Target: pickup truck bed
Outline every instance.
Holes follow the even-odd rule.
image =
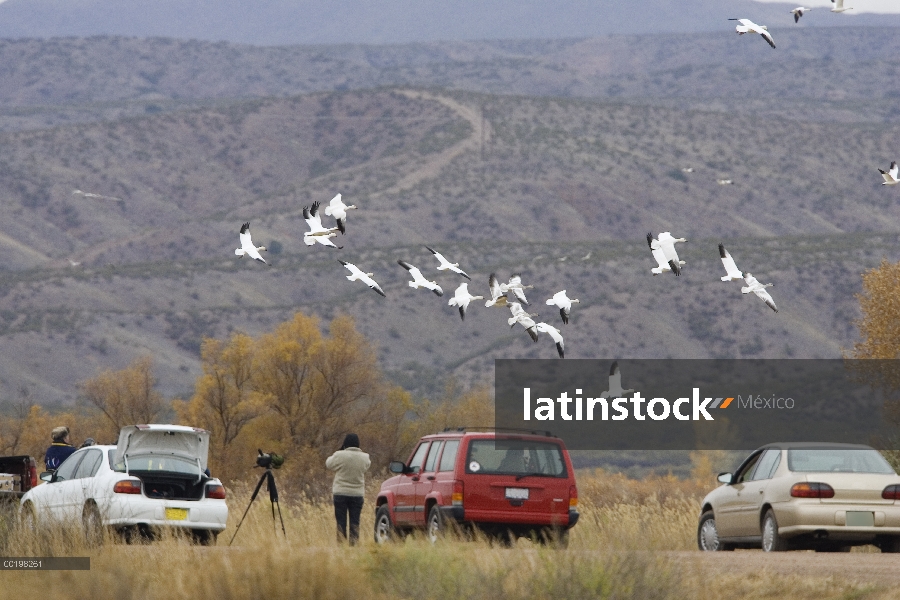
[[[11,456],[7,457],[0,457],[0,521],[10,510],[14,515],[18,508],[19,499],[29,490],[37,484],[37,471],[35,458],[29,456]]]

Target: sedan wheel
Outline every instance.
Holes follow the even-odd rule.
[[[722,543],[719,538],[717,527],[713,511],[707,511],[701,516],[698,527],[698,546],[701,551],[729,551],[734,549],[733,546]]]
[[[85,534],[86,543],[91,547],[95,547],[101,545],[103,541],[103,530],[102,519],[98,507],[93,502],[89,502],[84,506],[82,518]]]
[[[789,549],[789,545],[787,541],[778,534],[778,525],[773,510],[769,509],[764,517],[762,529],[762,549],[766,552],[774,552],[785,551]]]
[[[25,531],[32,533],[36,532],[37,528],[37,518],[34,506],[31,502],[26,502],[23,506],[20,513],[20,522]]]

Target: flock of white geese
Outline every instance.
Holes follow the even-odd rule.
[[[528,312],[522,307],[530,305],[524,292],[534,286],[524,284],[520,273],[515,273],[503,284],[493,272],[488,277],[488,297],[470,294],[468,287],[471,277],[455,262],[451,262],[436,250],[426,246],[438,261],[437,271],[453,271],[467,280],[459,284],[447,304],[458,309],[460,317],[463,321],[471,303],[477,300],[485,300],[485,307],[507,308],[510,314],[506,323],[512,328],[520,324],[534,342],[538,342],[538,333],[545,333],[553,340],[560,358],[565,358],[565,345],[561,330],[546,322],[537,322],[533,319],[537,314]],[[325,214],[337,220],[334,227],[324,227],[319,213],[320,205],[317,201],[302,210],[309,229],[304,235],[304,243],[310,246],[318,243],[330,248],[341,249],[330,239],[346,232],[347,211],[358,208],[354,205],[347,206],[343,203],[341,194],[337,194],[325,209]],[[679,277],[686,262],[679,258],[674,244],[688,241],[684,238],[674,238],[670,232],[661,232],[655,239],[651,233],[647,233],[647,241],[658,267],[649,269],[653,275],[670,272]],[[773,311],[778,312],[775,302],[766,290],[772,283],[762,284],[750,273],[743,273],[723,244],[719,244],[719,253],[726,271],[721,281],[743,280],[746,285],[741,288],[743,294],[753,293],[764,301]],[[407,271],[412,279],[408,284],[413,289],[425,288],[440,297],[445,292],[436,281],[429,280],[418,267],[402,259],[396,262]],[[246,222],[241,226],[239,234],[240,246],[234,253],[239,257],[248,256],[265,264],[270,264],[259,254],[267,249],[263,246],[256,246],[251,238],[250,223]],[[566,290],[561,290],[546,300],[546,304],[557,307],[563,325],[569,325],[571,309],[580,300],[568,298]],[[385,292],[373,278],[373,273],[364,271],[350,262],[338,260],[350,273],[346,278],[351,281],[360,281],[385,298]],[[895,173],[897,165],[891,165]]]
[[[743,19],[733,18],[728,20],[740,22],[736,27],[736,32],[740,35],[747,33],[752,33],[761,35],[772,48],[776,48],[774,40],[772,36],[767,30],[767,26],[763,25],[759,25],[748,19]],[[795,23],[798,23],[801,17],[813,9],[804,6],[800,6],[789,11],[793,16]],[[830,0],[835,6],[829,10],[833,13],[843,13],[854,8],[849,6],[844,7],[844,0]]]

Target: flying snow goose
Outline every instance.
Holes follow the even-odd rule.
[[[499,307],[506,306],[508,302],[504,287],[499,281],[495,273],[491,273],[489,277],[489,286],[491,298],[485,302],[485,307],[497,306]]]
[[[813,9],[801,6],[790,11],[794,16],[795,23],[799,22],[800,17],[802,17],[805,12],[812,10]]]
[[[844,0],[832,0],[832,3],[836,5],[829,12],[837,13],[841,13],[851,9],[854,7],[844,7]]]
[[[451,270],[461,275],[470,280],[471,280],[471,277],[458,267],[459,263],[451,263],[442,255],[429,247],[425,247],[439,260],[440,264],[437,268],[439,270]]]
[[[731,185],[733,184],[733,180],[729,179],[718,179],[717,182],[720,185]]]
[[[621,380],[621,375],[617,361],[614,361],[611,366],[609,376],[609,390],[603,392],[600,397],[603,398],[612,398],[612,399],[624,397],[628,394],[632,394],[636,391],[633,389],[622,389]]]
[[[744,277],[742,272],[737,268],[735,263],[729,252],[725,249],[724,245],[720,243],[718,247],[721,259],[728,275],[721,277],[722,281],[742,280]]]
[[[454,294],[454,297],[449,300],[448,304],[451,306],[458,306],[461,319],[464,320],[466,311],[468,306],[471,301],[476,300],[483,299],[483,296],[472,296],[468,291],[467,286],[468,284],[464,282],[459,285]]]
[[[397,260],[398,264],[407,270],[413,278],[413,281],[408,282],[409,286],[415,289],[422,287],[426,288],[432,291],[439,297],[443,295],[443,290],[436,282],[427,280],[421,273],[419,269],[403,260]]]
[[[739,21],[740,25],[736,25],[736,32],[740,35],[747,33],[756,33],[761,35],[773,49],[776,48],[773,37],[768,33],[766,25],[760,26],[748,19],[742,19],[732,18],[733,21]],[[842,3],[843,0],[838,0]]]
[[[539,332],[548,333],[554,341],[560,358],[565,358],[564,344],[564,340],[559,330],[552,326],[543,322],[541,322],[536,324],[536,330]]]
[[[359,280],[363,282],[380,295],[384,297],[386,296],[384,292],[378,284],[372,279],[374,273],[363,273],[358,267],[351,263],[341,260],[338,261],[351,272],[351,275],[346,276],[349,281]]]
[[[247,255],[254,259],[269,265],[258,252],[267,250],[264,246],[256,247],[251,239],[250,229],[250,223],[248,222],[242,225],[239,236],[241,245],[240,248],[235,249],[235,254],[240,257]]]
[[[329,238],[337,235],[338,228],[326,228],[322,226],[321,217],[318,213],[319,207],[319,202],[313,202],[311,207],[303,207],[303,216],[311,230],[304,233],[304,243],[309,246],[313,245],[317,242],[328,247],[341,248],[335,245]]]
[[[525,297],[524,290],[533,288],[533,285],[526,286],[521,283],[521,274],[515,273],[510,278],[507,284],[500,284],[501,290],[505,293],[509,291],[512,291],[518,300],[523,304],[527,306],[529,304]]]
[[[550,299],[546,300],[546,305],[556,305],[559,309],[562,320],[564,324],[568,324],[571,307],[572,303],[579,303],[579,299],[569,299],[566,294],[566,290],[559,291]]]
[[[686,238],[674,238],[668,231],[660,233],[657,239],[662,248],[667,260],[673,262],[678,265],[683,265],[686,263],[680,260],[675,249],[675,244],[681,242],[686,242]]]
[[[345,224],[347,216],[347,210],[358,208],[354,205],[346,205],[342,202],[342,198],[341,194],[337,194],[325,209],[325,215],[334,217],[336,219],[337,227],[341,234],[345,234]]]
[[[885,180],[881,185],[895,185],[900,183],[900,175],[897,162],[893,161],[890,166],[889,170],[886,172],[880,169],[879,170]]]
[[[653,237],[652,233],[648,233],[646,237],[653,256],[659,267],[651,268],[651,272],[653,275],[660,274],[665,271],[671,270],[676,276],[680,276],[680,267],[676,263],[668,261],[665,256],[665,254],[659,242]]]
[[[536,327],[536,323],[531,318],[531,316],[537,316],[526,312],[518,302],[512,302],[508,304],[512,315],[507,321],[512,328],[517,323],[521,324],[535,343],[538,338]]]
[[[744,276],[744,280],[747,284],[747,286],[741,288],[742,293],[745,294],[752,292],[764,301],[766,305],[770,307],[776,314],[778,310],[772,298],[765,288],[774,286],[774,283],[760,284],[758,280],[749,273]]]

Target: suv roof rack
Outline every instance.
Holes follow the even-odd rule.
[[[504,431],[526,433],[536,435],[542,435],[548,437],[555,437],[549,430],[535,430],[520,428],[499,427],[485,426],[459,426],[457,427],[448,427],[443,430],[443,432],[461,432],[477,430]]]

